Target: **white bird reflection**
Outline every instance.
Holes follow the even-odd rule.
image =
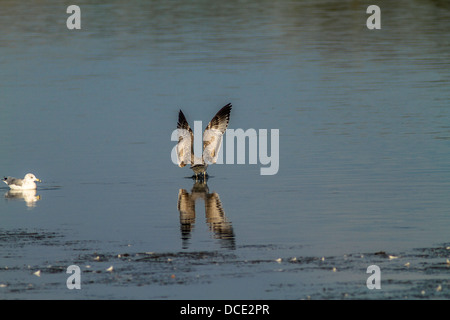
[[[220,240],[222,246],[229,249],[235,249],[235,237],[231,222],[226,218],[224,210],[218,194],[216,193],[209,193],[209,189],[206,183],[196,181],[193,186],[190,194],[184,189],[179,190],[177,207],[180,214],[180,226],[183,245],[183,249],[187,249],[191,237],[191,233],[194,227],[196,216],[195,206],[196,200],[201,199],[205,202],[205,208],[206,222],[209,228],[213,233],[215,238]]]
[[[19,200],[24,200],[28,208],[33,208],[36,206],[36,202],[40,200],[41,196],[37,194],[36,190],[35,189],[27,190],[12,190],[12,189],[7,192],[4,195],[6,199]]]

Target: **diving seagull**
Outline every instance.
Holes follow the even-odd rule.
[[[229,103],[220,109],[208,124],[203,134],[203,150],[202,157],[200,158],[194,155],[194,137],[193,132],[188,123],[182,111],[180,110],[177,124],[178,134],[178,143],[176,147],[177,158],[179,167],[183,167],[190,163],[190,167],[194,172],[196,179],[201,178],[205,179],[207,177],[206,172],[208,164],[216,163],[221,145],[223,136],[228,126],[232,105]]]
[[[40,179],[36,178],[34,174],[30,173],[27,173],[23,179],[21,179],[10,177],[5,177],[3,178],[3,182],[9,186],[11,190],[33,190],[37,188],[35,181],[39,182],[43,182]]]

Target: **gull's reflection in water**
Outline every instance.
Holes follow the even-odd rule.
[[[230,249],[235,249],[235,238],[231,222],[226,217],[218,193],[209,193],[209,189],[206,182],[196,181],[193,186],[190,194],[184,189],[179,190],[177,207],[180,214],[180,226],[183,245],[183,249],[188,248],[189,240],[195,223],[196,215],[195,206],[196,200],[201,199],[204,201],[205,207],[206,222],[210,229],[213,233],[215,238],[220,240],[221,246]]]
[[[36,190],[32,190],[10,190],[4,195],[6,199],[19,200],[24,200],[28,208],[33,208],[36,206],[36,202],[40,200],[41,196],[37,194]]]

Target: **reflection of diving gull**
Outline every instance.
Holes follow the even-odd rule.
[[[36,190],[34,189],[30,189],[32,190],[10,190],[5,194],[5,198],[10,199],[23,199],[26,203],[27,207],[31,208],[36,206],[36,202],[40,200],[42,196],[36,195]]]
[[[6,177],[2,180],[13,190],[32,190],[37,188],[36,185],[35,181],[40,182],[41,182],[41,180],[36,178],[34,174],[30,173],[29,173],[25,175],[24,179],[19,179],[11,177]]]
[[[216,163],[222,141],[222,137],[228,126],[230,113],[232,105],[228,104],[220,110],[217,113],[209,123],[203,134],[203,153],[201,158],[194,156],[194,135],[182,111],[180,109],[177,126],[178,132],[178,143],[176,148],[177,154],[178,165],[183,168],[187,164],[191,164],[190,168],[194,171],[196,179],[200,174],[200,178],[206,178],[206,171],[208,164]]]
[[[208,186],[204,183],[195,182],[190,194],[184,189],[180,189],[179,191],[177,207],[180,214],[180,224],[182,235],[182,240],[186,242],[189,238],[195,222],[196,211],[195,210],[195,203],[197,199],[203,199],[205,203],[205,209],[206,221],[210,229],[218,239],[223,240],[224,247],[234,249],[235,245],[234,238],[234,232],[230,221],[226,218],[224,210],[218,194],[216,193],[209,193]],[[183,247],[187,248],[186,243]]]

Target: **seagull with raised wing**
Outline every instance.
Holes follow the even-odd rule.
[[[177,124],[178,134],[178,143],[176,149],[178,165],[183,167],[190,163],[190,167],[194,172],[196,178],[206,178],[206,172],[208,164],[216,163],[222,142],[222,138],[228,126],[232,105],[229,103],[219,110],[209,123],[203,134],[203,152],[201,158],[194,155],[194,137],[193,132],[188,123],[182,111],[180,110]]]
[[[42,182],[40,179],[36,178],[34,174],[30,173],[27,173],[23,179],[21,179],[10,177],[5,177],[3,178],[3,182],[9,186],[11,190],[33,190],[37,188],[35,181],[36,182]]]

